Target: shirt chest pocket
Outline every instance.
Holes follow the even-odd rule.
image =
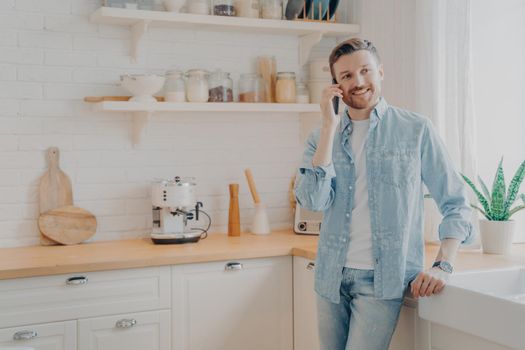
[[[415,185],[417,177],[419,165],[415,151],[408,149],[398,148],[396,149],[382,150],[379,155],[378,159],[379,165],[379,180],[385,184],[401,188],[411,187]]]

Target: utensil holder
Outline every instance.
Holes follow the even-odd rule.
[[[251,229],[251,232],[255,234],[270,234],[270,227],[265,204],[261,203],[255,203],[255,212],[253,218]]]

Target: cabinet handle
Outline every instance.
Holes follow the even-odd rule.
[[[306,267],[307,270],[313,271],[315,267],[315,263],[311,262],[309,262]]]
[[[240,270],[244,267],[243,266],[241,263],[235,262],[228,262],[225,266],[225,270]]]
[[[116,327],[119,328],[130,328],[136,325],[137,321],[134,319],[121,319],[116,322]]]
[[[71,277],[66,280],[66,284],[69,285],[82,285],[87,283],[88,282],[88,278],[84,276],[74,276],[76,277]]]
[[[24,330],[23,331],[19,331],[17,332],[13,335],[13,339],[18,341],[19,340],[29,340],[36,337],[38,335],[36,331]]]

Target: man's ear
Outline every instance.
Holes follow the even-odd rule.
[[[383,64],[380,64],[378,68],[379,73],[381,81],[383,80],[384,76]]]

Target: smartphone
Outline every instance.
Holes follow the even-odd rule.
[[[332,99],[333,108],[336,115],[338,114],[339,101],[339,97],[338,96],[334,96]],[[332,84],[337,84],[337,82],[335,78],[332,79]]]

